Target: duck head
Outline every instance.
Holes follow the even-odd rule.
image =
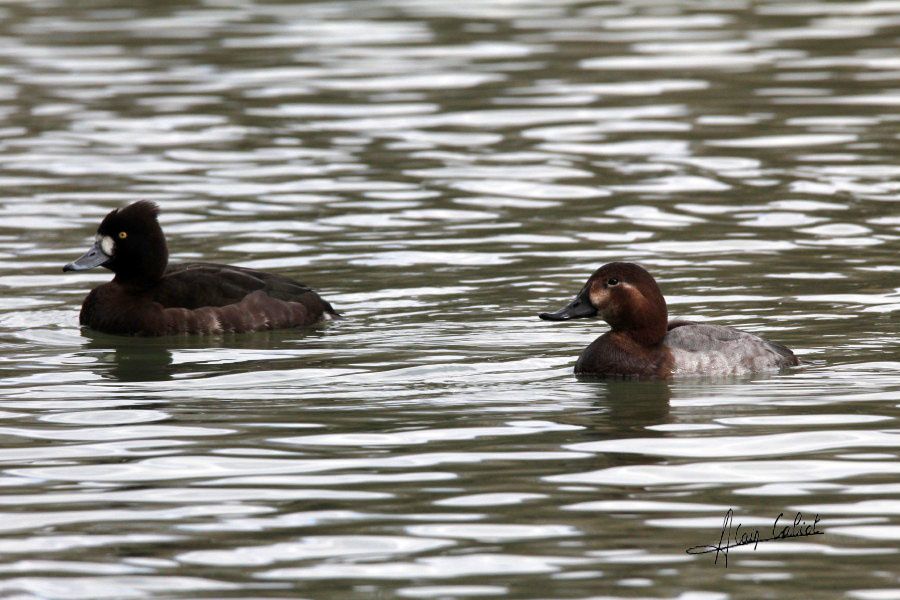
[[[119,282],[153,284],[163,276],[168,261],[168,251],[164,235],[157,219],[159,209],[155,203],[148,201],[138,201],[126,207],[111,211],[103,220],[98,228],[94,243],[86,253],[76,260],[64,266],[63,271],[80,271],[102,266],[114,272]]]
[[[655,280],[645,269],[634,263],[614,262],[603,266],[593,273],[581,291],[571,303],[555,313],[542,313],[538,316],[543,320],[558,321],[599,316],[609,324],[613,332],[623,332],[642,345],[651,346],[660,343],[666,335],[668,318],[665,300]]]

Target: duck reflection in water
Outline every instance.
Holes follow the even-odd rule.
[[[670,423],[672,419],[670,413],[670,400],[672,396],[671,382],[664,380],[645,380],[599,379],[595,377],[584,377],[578,376],[579,380],[592,400],[593,410],[589,413],[583,414],[571,424],[585,427],[605,438],[636,434],[647,435],[647,427]]]
[[[213,337],[170,336],[154,338],[142,338],[138,343],[134,338],[117,336],[85,330],[84,354],[97,359],[92,367],[100,377],[121,382],[165,381],[270,369],[275,358],[280,369],[308,368],[318,363],[309,354],[310,346],[326,334],[320,329],[306,329],[302,333],[295,330],[266,331],[236,335],[232,334]],[[298,348],[295,353],[288,349],[295,340],[303,340],[302,351]]]
[[[164,381],[173,379],[173,357],[171,347],[173,339],[149,338],[138,343],[131,339],[88,330],[83,333],[86,341],[83,345],[84,353],[96,358],[96,362],[92,365],[96,373],[103,378],[123,382]]]

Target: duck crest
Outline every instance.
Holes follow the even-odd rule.
[[[165,236],[158,222],[159,208],[154,202],[142,200],[111,212],[101,223],[98,229],[98,235],[110,237],[116,241],[115,252],[108,263],[104,265],[116,274],[115,281],[130,287],[145,287],[153,285],[163,277],[168,263],[168,251]]]

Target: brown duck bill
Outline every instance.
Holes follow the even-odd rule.
[[[72,271],[81,271],[90,269],[102,265],[111,259],[105,254],[102,249],[99,242],[93,244],[87,252],[79,258],[63,267],[63,272]]]
[[[587,286],[573,301],[558,311],[551,313],[540,313],[539,318],[543,320],[554,321],[564,321],[573,319],[594,317],[598,314],[597,310],[591,303],[588,297]]]

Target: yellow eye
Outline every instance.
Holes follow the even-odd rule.
[[[119,239],[126,239],[128,235],[127,232],[123,231],[120,231],[118,235]]]

